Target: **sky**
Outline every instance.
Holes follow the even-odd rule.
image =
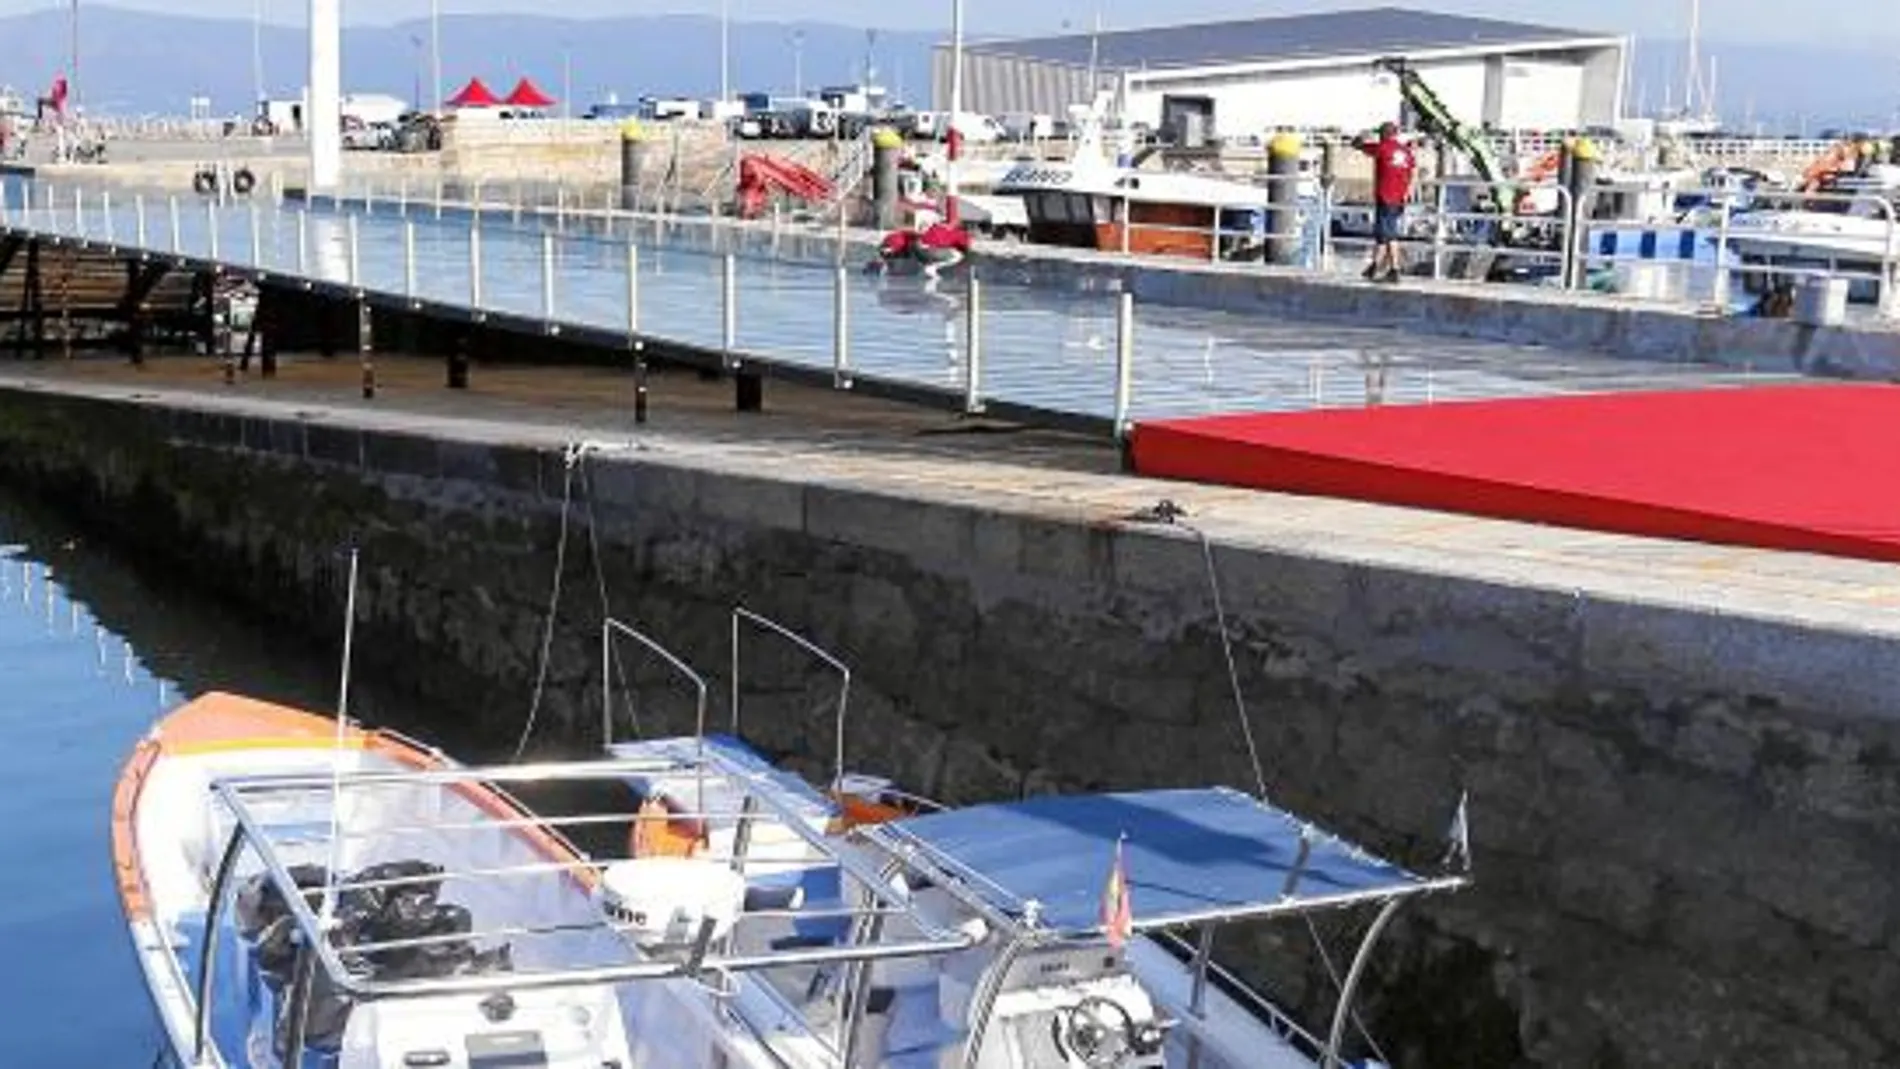
[[[1009,35],[1060,31],[1065,21],[1078,30],[1090,26],[1098,14],[1108,28],[1370,6],[1380,0],[1033,0],[965,0],[965,22],[971,35]],[[1701,0],[1706,38],[1730,41],[1783,41],[1805,43],[1900,43],[1900,20],[1868,17],[1874,10],[1891,6],[1895,0],[1799,0],[1799,20],[1787,18],[1791,0]],[[1411,0],[1391,0],[1399,5],[1644,36],[1685,36],[1690,0]],[[891,29],[944,29],[950,24],[950,0],[727,0],[732,18],[756,21],[817,20]],[[115,6],[248,18],[258,2],[269,22],[302,23],[308,0],[115,0]],[[574,17],[676,13],[718,14],[722,0],[563,0],[558,9]],[[431,0],[342,0],[347,23],[385,23],[426,16]],[[520,0],[440,0],[442,12],[550,11],[549,6]],[[0,0],[0,15],[59,5],[45,0]]]

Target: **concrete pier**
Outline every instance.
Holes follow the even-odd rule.
[[[601,598],[720,676],[730,607],[742,603],[808,630],[856,668],[850,761],[953,801],[1086,786],[1248,781],[1214,620],[1204,533],[1239,654],[1240,682],[1276,800],[1422,866],[1436,859],[1452,804],[1469,790],[1478,887],[1406,916],[1374,976],[1366,1022],[1398,1065],[1469,1066],[1889,1065],[1900,1059],[1899,976],[1900,768],[1900,571],[1867,563],[1633,539],[1337,502],[1150,482],[1116,475],[1110,448],[1053,434],[957,434],[948,419],[787,387],[765,414],[732,415],[726,391],[684,375],[656,374],[652,424],[633,426],[631,374],[474,372],[469,390],[439,390],[440,366],[382,359],[378,400],[357,401],[353,362],[285,358],[277,379],[222,388],[205,362],[155,362],[145,374],[83,361],[0,372],[0,477],[82,510],[123,544],[240,600],[284,641],[325,640],[343,596],[339,547],[363,547],[362,665],[500,735],[518,730],[525,714],[564,500],[570,512],[569,583],[538,748],[586,748],[597,720],[591,669]],[[1222,942],[1222,954],[1305,1010],[1331,993],[1322,967],[1291,952],[1306,932]],[[748,700],[748,723],[796,766],[815,768],[822,731],[808,693],[792,682]],[[1185,507],[1188,527],[1160,527],[1130,518],[1165,497]],[[561,448],[581,439],[610,447],[567,466]]]

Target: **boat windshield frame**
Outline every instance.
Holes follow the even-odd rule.
[[[708,750],[704,755],[531,763],[484,767],[453,765],[426,768],[229,776],[212,781],[211,792],[233,820],[207,906],[207,946],[199,961],[197,1016],[200,1050],[208,1033],[212,963],[239,858],[248,852],[257,859],[294,920],[301,946],[292,980],[292,998],[308,1000],[313,970],[321,968],[331,988],[361,1002],[709,977],[725,978],[783,968],[945,955],[973,946],[973,935],[939,926],[915,908],[907,896],[862,859],[843,851],[790,808],[777,784]],[[731,953],[729,939],[714,940],[709,920],[683,955],[651,956],[627,939],[627,963],[424,979],[373,980],[345,966],[340,949],[324,936],[325,922],[304,896],[327,889],[298,886],[283,848],[313,843],[306,824],[289,833],[274,832],[258,809],[266,800],[369,788],[412,785],[478,789],[502,801],[519,816],[426,825],[436,833],[511,826],[538,831],[568,856],[525,865],[460,870],[450,867],[422,876],[352,883],[327,873],[328,890],[528,874],[600,872],[619,859],[595,860],[574,846],[559,829],[566,825],[642,819],[629,807],[625,812],[538,817],[512,798],[505,785],[548,785],[617,782],[639,775],[699,776],[741,794],[741,822],[771,821],[799,836],[813,852],[812,865],[836,864],[847,889],[846,906],[806,915],[849,920],[850,943]],[[479,924],[456,938],[478,941],[579,930],[575,925],[484,929]],[[340,948],[357,953],[441,941],[441,936]],[[740,835],[730,857],[712,858],[744,871],[747,836]],[[630,926],[601,913],[598,924],[579,927],[625,933]],[[410,826],[341,830],[348,837],[395,834]],[[892,938],[883,922],[894,916],[908,920],[910,934]],[[786,916],[786,910],[746,909],[733,920],[735,926],[749,917]],[[714,815],[669,811],[667,820],[692,820]]]
[[[1463,888],[1472,879],[1466,870],[1425,877],[1402,869],[1283,810],[1238,791],[1218,787],[1210,791],[1251,802],[1261,816],[1297,828],[1302,846],[1301,858],[1285,872],[1289,878],[1276,887],[1263,887],[1260,895],[1197,909],[1131,916],[1130,932],[1178,931],[1206,925],[1314,914],[1361,905],[1379,904]],[[1058,926],[1046,925],[1038,901],[1022,896],[912,827],[925,816],[854,829],[855,836],[887,859],[886,872],[907,871],[939,885],[993,928],[1040,941],[1088,942],[1101,940],[1106,932],[1102,924]],[[1316,844],[1333,845],[1364,861],[1390,867],[1395,879],[1375,886],[1335,893],[1299,894],[1297,884],[1310,850]],[[1230,827],[1223,834],[1248,848],[1265,851],[1281,845],[1280,840],[1249,839]],[[973,814],[1012,809],[1025,803],[995,803],[951,811],[966,820]],[[1105,826],[1077,839],[1086,848],[1115,840]],[[1093,797],[1146,799],[1171,792],[1147,791]]]

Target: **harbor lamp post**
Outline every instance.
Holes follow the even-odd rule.
[[[804,96],[803,71],[803,52],[805,33],[803,29],[798,29],[793,32],[791,41],[793,52],[794,78],[794,97],[802,99]]]
[[[411,34],[410,41],[412,48],[412,106],[418,113],[424,109],[423,83],[424,73],[423,50],[424,43],[420,36]]]
[[[958,164],[962,139],[957,128],[963,109],[963,46],[964,0],[953,0],[949,115],[946,134],[947,154],[945,173],[945,216],[950,223],[958,222],[960,215],[958,204]]]
[[[67,95],[76,113],[79,99],[80,75],[79,0],[72,0],[70,7],[70,68],[67,87]]]
[[[430,13],[430,75],[434,104],[434,111],[437,116],[441,115],[444,109],[444,102],[441,65],[440,0],[431,0]]]
[[[724,104],[731,99],[730,74],[730,0],[721,0],[719,25],[720,33],[719,47],[720,51],[720,104]]]
[[[341,43],[340,0],[309,0],[309,66],[305,126],[308,135],[309,187],[311,191],[332,191],[341,177],[340,47]]]

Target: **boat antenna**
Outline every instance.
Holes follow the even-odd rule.
[[[359,564],[359,549],[353,543],[349,549],[343,639],[331,778],[331,798],[328,861],[319,920],[326,929],[333,918],[336,899],[335,889],[342,857],[341,800],[341,780],[346,744]]]

